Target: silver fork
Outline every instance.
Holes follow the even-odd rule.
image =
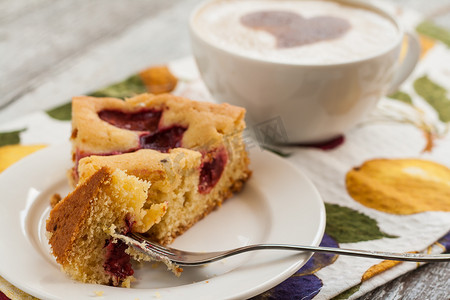
[[[207,264],[213,262],[242,253],[257,250],[271,249],[284,250],[290,250],[310,252],[321,252],[363,257],[399,261],[428,262],[439,262],[450,261],[450,254],[432,254],[410,253],[395,253],[363,250],[322,247],[306,246],[286,244],[258,244],[245,246],[229,250],[213,252],[190,252],[163,246],[149,240],[142,235],[137,233],[132,233],[126,236],[130,238],[126,241],[139,250],[143,251],[152,257],[165,261],[169,261],[180,266],[195,266]]]

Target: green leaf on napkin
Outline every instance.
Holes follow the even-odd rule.
[[[398,91],[390,95],[388,95],[388,97],[395,100],[399,100],[400,101],[411,105],[413,104],[412,99],[409,94],[406,93],[401,91]]]
[[[447,30],[429,21],[425,21],[421,23],[416,27],[417,32],[424,35],[440,41],[450,47],[450,32]]]
[[[20,142],[20,133],[26,130],[26,128],[24,128],[19,130],[7,132],[0,132],[0,146],[10,145],[19,144]]]
[[[334,204],[325,203],[326,213],[327,216],[326,221],[326,228],[325,232],[332,237],[339,243],[347,243],[365,241],[380,239],[385,237],[390,238],[394,238],[397,236],[390,235],[382,232],[379,228],[376,221],[368,216],[352,209]]]
[[[67,121],[71,120],[72,109],[71,106],[71,102],[68,102],[68,103],[61,105],[52,109],[46,111],[47,114],[51,117],[57,120],[63,121]]]
[[[130,77],[125,80],[94,92],[88,95],[90,96],[99,97],[107,97],[122,98],[131,97],[143,93],[147,92],[146,86],[138,74],[137,74]]]
[[[415,80],[414,84],[414,88],[417,93],[422,97],[435,109],[438,114],[439,118],[442,122],[450,122],[450,100],[447,96],[447,90],[429,79],[428,76],[424,76]]]
[[[121,82],[112,85],[89,94],[89,96],[100,97],[106,97],[123,98],[135,96],[135,95],[147,92],[146,86],[139,76],[140,75],[134,75]],[[62,105],[46,111],[49,116],[55,119],[62,121],[66,121],[71,120],[72,109],[71,106],[71,102]]]
[[[344,291],[338,295],[332,298],[332,300],[340,300],[347,299],[355,293],[358,292],[362,284],[359,284],[355,286],[350,288],[350,289]]]

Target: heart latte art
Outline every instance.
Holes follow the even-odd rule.
[[[194,28],[204,39],[218,47],[246,57],[269,61],[293,64],[324,64],[341,63],[360,59],[378,54],[396,41],[399,35],[399,30],[391,20],[376,12],[360,7],[342,4],[339,2],[315,0],[248,0],[244,1],[230,0],[220,0],[212,2],[201,9],[194,18]]]
[[[345,19],[329,16],[319,16],[306,19],[300,15],[295,13],[284,11],[261,11],[247,14],[241,17],[241,23],[246,26],[255,30],[262,30],[271,34],[276,39],[276,48],[287,48],[300,46],[317,42],[329,40],[341,37],[349,30],[351,26]]]

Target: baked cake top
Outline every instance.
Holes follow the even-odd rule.
[[[152,185],[159,184],[170,184],[170,182],[176,181],[182,174],[181,170],[190,170],[193,172],[199,172],[201,161],[201,155],[199,152],[181,148],[169,150],[169,153],[162,153],[154,150],[146,149],[142,149],[135,152],[122,154],[120,157],[114,156],[98,156],[94,155],[81,159],[78,166],[80,182],[83,182],[103,167],[108,167],[114,169],[123,169],[127,174],[142,178],[146,178]]]
[[[143,148],[152,149],[166,152],[172,148],[181,147],[200,150],[223,143],[226,136],[230,137],[243,131],[245,127],[244,117],[245,109],[224,103],[218,104],[194,101],[167,94],[157,95],[144,94],[124,100],[114,98],[74,97],[72,103],[72,140],[77,148],[73,150],[92,154],[99,153],[104,153],[106,149],[120,153]]]

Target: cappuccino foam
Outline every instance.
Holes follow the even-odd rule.
[[[399,39],[399,30],[391,20],[373,11],[360,7],[342,4],[338,2],[316,0],[312,1],[279,0],[281,1],[265,0],[240,1],[234,0],[219,0],[212,2],[201,8],[193,19],[195,31],[204,39],[218,47],[246,57],[268,61],[293,64],[327,64],[340,63],[357,60],[381,53]]]

